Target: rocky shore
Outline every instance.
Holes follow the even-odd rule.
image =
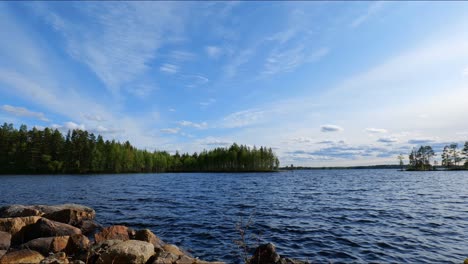
[[[43,205],[13,205],[0,207],[0,264],[15,263],[70,264],[124,264],[128,263],[143,264],[210,264],[218,264],[224,262],[207,262],[191,256],[186,252],[175,245],[165,243],[148,229],[136,230],[120,225],[103,227],[95,221],[96,212],[92,208],[75,204],[66,204],[53,206]],[[307,263],[280,257],[273,244],[266,244],[258,247],[249,261],[250,264],[292,264]]]

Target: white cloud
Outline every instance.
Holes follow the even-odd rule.
[[[210,146],[214,147],[219,146],[227,146],[232,144],[232,141],[221,138],[213,137],[208,137],[197,141],[197,145],[198,144],[206,146]]]
[[[178,72],[178,66],[171,64],[165,63],[167,64],[163,64],[160,68],[159,67],[160,71],[170,74],[174,74]]]
[[[435,142],[437,140],[434,138],[416,138],[408,140],[408,143],[411,144],[419,145],[420,144],[427,144]]]
[[[220,47],[216,46],[206,46],[205,48],[205,52],[206,52],[208,56],[214,59],[218,59],[222,53],[222,49]]]
[[[336,132],[343,131],[343,128],[339,126],[335,125],[322,125],[321,128],[321,132]]]
[[[110,128],[105,127],[101,125],[98,125],[96,128],[88,130],[91,132],[94,132],[100,134],[113,134],[120,133],[125,131],[124,129]]]
[[[51,127],[54,129],[58,129],[63,131],[72,130],[84,130],[86,129],[84,124],[79,124],[69,121],[67,123],[66,121],[63,125],[53,124]]]
[[[389,132],[385,129],[379,128],[366,128],[365,131],[369,133],[376,134],[380,134]]]
[[[384,5],[384,2],[382,1],[376,1],[378,2],[374,2],[370,3],[365,13],[358,17],[353,20],[350,25],[353,28],[355,28],[359,26],[367,20],[383,9]]]
[[[222,124],[223,122],[222,127],[231,128],[235,128],[249,126],[255,124],[260,121],[263,117],[265,112],[257,109],[251,109],[249,110],[241,111],[230,114],[224,118]]]
[[[290,140],[290,141],[294,143],[305,144],[311,143],[314,141],[310,138],[304,137],[297,137],[299,138],[294,138]]]
[[[172,108],[169,108],[168,111],[171,112],[176,112],[176,109]]]
[[[329,50],[328,48],[321,48],[317,50],[310,52],[305,44],[300,44],[295,47],[284,49],[274,49],[271,53],[266,59],[264,67],[265,67],[262,73],[268,75],[272,75],[280,73],[289,72],[306,63],[312,62],[317,60],[328,54]]]
[[[177,127],[175,128],[168,128],[160,129],[160,132],[167,134],[177,134],[180,130],[181,129]]]
[[[182,120],[184,121],[180,121],[176,123],[180,125],[180,126],[191,127],[199,129],[206,129],[208,125],[207,122],[196,123],[194,122],[188,121]]]
[[[101,122],[106,120],[100,115],[98,114],[84,114],[83,117],[88,120],[93,121]]]
[[[49,121],[42,112],[37,112],[31,111],[25,108],[21,107],[16,107],[9,105],[4,105],[0,108],[4,111],[7,112],[16,116],[25,117],[29,117],[37,119],[43,121],[47,122]]]
[[[464,69],[462,73],[463,76],[468,76],[468,67]]]
[[[384,138],[380,138],[376,141],[383,143],[394,143],[398,142],[398,139],[393,137],[382,137]]]

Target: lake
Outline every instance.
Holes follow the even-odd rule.
[[[86,175],[0,176],[0,205],[17,204],[47,204],[76,203],[90,206],[96,210],[98,221],[104,225],[123,224],[137,229],[148,228],[165,241],[176,244],[191,252],[195,256],[207,260],[221,260],[231,263],[240,263],[239,251],[234,241],[240,237],[235,224],[252,219],[249,244],[255,245],[260,242],[274,242],[280,255],[316,262],[406,262],[461,263],[468,255],[468,172],[459,171],[447,172],[403,172],[392,170],[311,170],[273,173],[241,173],[237,174],[219,173]]]

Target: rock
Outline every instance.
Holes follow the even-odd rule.
[[[137,240],[148,242],[154,245],[154,247],[158,249],[162,249],[165,243],[153,233],[148,229],[142,229],[144,230],[140,230],[136,231],[134,239]]]
[[[0,250],[0,258],[1,260],[2,256],[6,254],[7,252],[7,250]]]
[[[167,252],[159,252],[161,253],[157,254],[154,260],[148,262],[148,264],[225,264],[222,262],[208,262],[204,261],[184,255],[181,256],[177,255]]]
[[[184,252],[181,251],[177,246],[170,244],[166,244],[163,246],[163,250],[166,252],[176,255],[181,256],[181,255],[185,255]]]
[[[69,262],[67,256],[64,252],[58,252],[58,253],[51,255],[47,257],[40,262],[40,264],[69,264]]]
[[[253,256],[248,263],[253,264],[274,264],[280,261],[280,257],[276,250],[275,246],[271,243],[267,243],[269,244],[264,244],[257,247]]]
[[[119,263],[140,264],[144,264],[153,256],[154,252],[154,246],[147,242],[135,240],[128,240],[112,246],[105,251],[99,258],[96,263],[99,264],[113,263],[117,264]]]
[[[172,264],[179,259],[179,256],[168,252],[162,252],[150,263],[153,264]]]
[[[124,241],[129,240],[129,237],[128,228],[124,226],[116,225],[117,226],[113,226],[107,227],[102,229],[102,231],[94,235],[94,237],[97,244],[106,240],[115,240],[115,239]]]
[[[85,263],[95,263],[100,256],[102,254],[109,248],[112,246],[124,242],[121,240],[108,240],[92,245],[90,251],[89,249],[89,254],[88,261]]]
[[[22,245],[21,248],[34,250],[39,252],[45,256],[49,255],[49,253],[56,253],[64,250],[67,246],[69,240],[69,236],[61,236],[57,237],[44,237],[31,240],[28,242]]]
[[[29,232],[25,235],[25,239],[29,240],[42,237],[63,236],[70,236],[76,234],[81,234],[81,230],[77,228],[67,224],[49,220],[45,218],[40,218],[35,224],[30,227]]]
[[[26,241],[24,235],[29,232],[30,227],[40,220],[42,218],[39,216],[30,216],[26,217],[4,218],[0,218],[0,231],[2,231],[10,233],[12,237],[11,242],[12,245],[17,245],[22,243]]]
[[[92,236],[97,232],[101,231],[102,230],[102,226],[100,224],[93,220],[83,220],[75,227],[77,227],[83,232],[81,233],[87,236]]]
[[[40,261],[44,259],[44,256],[39,253],[39,252],[27,249],[22,250],[10,252],[4,255],[0,260],[0,264],[13,264],[11,263],[20,264],[26,264],[40,263]]]
[[[16,205],[11,205],[7,206],[4,206],[0,208],[0,218],[10,218],[17,217],[36,216],[41,216],[42,212],[36,209],[32,206]]]
[[[59,206],[61,207],[56,207],[57,211],[53,211],[49,213],[44,214],[43,217],[52,220],[59,222],[64,223],[75,226],[80,224],[83,220],[90,220],[94,219],[95,215],[95,211],[93,209],[85,207],[70,206],[69,208],[59,209],[65,206]]]
[[[73,259],[77,259],[79,260],[86,261],[89,259],[90,255],[89,250],[90,246],[90,242],[88,238],[84,235],[76,234],[69,237],[68,243],[65,249],[65,251],[68,255],[73,257]]]
[[[19,205],[15,205],[5,206],[0,208],[0,218],[26,217],[27,216],[40,216],[44,215],[48,219],[56,221],[73,225],[77,224],[84,220],[91,220],[95,218],[95,211],[91,208],[82,205],[74,204],[65,204],[61,205],[57,205],[53,206],[45,205],[33,205],[29,206]]]
[[[0,231],[0,250],[8,250],[11,244],[11,237],[12,237],[10,233],[2,231]]]

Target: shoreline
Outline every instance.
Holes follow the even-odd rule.
[[[0,207],[0,264],[26,263],[49,264],[184,264],[225,264],[225,262],[217,261],[205,261],[194,257],[176,245],[165,243],[149,229],[136,230],[123,225],[115,225],[103,227],[94,220],[96,215],[95,210],[89,207],[77,204],[63,204],[59,205],[9,205]],[[246,264],[309,264],[307,262],[281,257],[273,244],[259,245],[252,256],[244,259]]]

